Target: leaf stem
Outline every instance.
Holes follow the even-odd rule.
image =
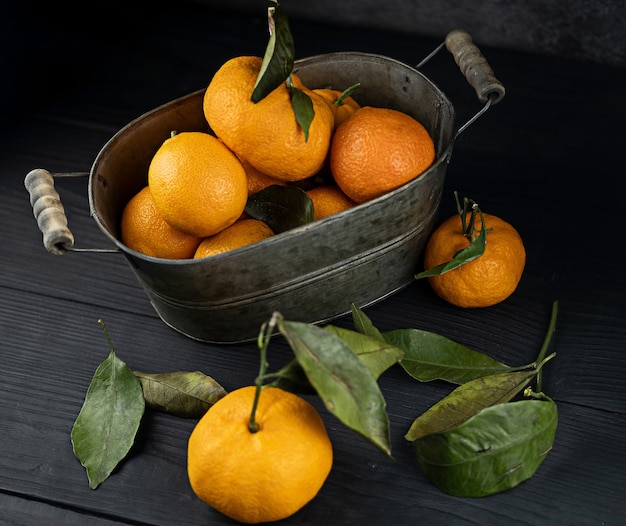
[[[259,431],[260,427],[255,417],[262,388],[265,380],[268,376],[266,373],[268,366],[267,355],[267,351],[271,337],[278,320],[279,314],[275,312],[269,321],[263,324],[259,333],[257,340],[257,344],[260,350],[260,360],[259,371],[255,381],[256,389],[249,421],[248,428],[251,433],[255,433]]]
[[[467,229],[464,233],[467,238],[472,242],[476,237],[474,233],[475,229],[474,226],[477,212],[480,212],[478,205],[474,202],[470,200],[471,206],[471,211],[469,224],[467,225]],[[484,218],[483,223],[484,225]],[[482,218],[482,212],[481,215]]]
[[[542,364],[552,339],[552,337],[555,331],[558,311],[558,302],[556,299],[553,303],[551,313],[549,325],[543,343],[536,360],[536,364]],[[536,388],[537,392],[541,392],[542,376],[542,370],[540,369],[537,376]]]
[[[105,324],[103,320],[99,318],[98,322],[101,326],[103,330],[105,337],[105,338],[110,349],[111,353],[115,353],[114,347]]]
[[[352,85],[344,90],[333,104],[337,106],[341,106],[343,104],[344,100],[351,96],[360,86],[360,82]]]
[[[460,202],[458,193],[459,192],[455,191],[453,192],[456,204],[457,212],[461,220],[462,226],[462,232],[465,234],[467,228],[466,225],[466,208],[467,198],[463,198],[463,207]]]
[[[457,190],[454,194],[458,214],[460,217],[462,225],[462,231],[464,236],[468,238],[471,242],[475,240],[477,236],[474,228],[476,216],[478,213],[480,215],[482,222],[482,230],[485,230],[485,225],[481,210],[478,205],[474,200],[464,197],[461,204]],[[467,217],[468,212],[471,212],[469,222],[468,224]]]

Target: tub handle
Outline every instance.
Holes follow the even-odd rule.
[[[501,100],[505,94],[505,89],[502,83],[496,78],[492,69],[486,59],[478,48],[474,43],[470,35],[465,30],[457,29],[447,34],[445,41],[445,46],[452,55],[456,63],[469,84],[473,87],[480,101],[484,103],[490,102],[491,105],[495,104]]]
[[[74,237],[69,229],[64,208],[61,202],[60,197],[54,186],[54,180],[52,174],[46,170],[39,168],[29,172],[24,179],[24,184],[30,196],[30,203],[39,228],[43,235],[43,245],[52,254],[61,255],[74,246]]]
[[[24,180],[24,184],[30,196],[30,203],[39,228],[43,235],[43,244],[46,249],[53,254],[58,255],[64,254],[68,251],[109,252],[120,252],[116,249],[102,249],[78,248],[74,247],[74,237],[68,226],[66,214],[59,195],[54,186],[54,175],[47,170],[39,168],[29,171]],[[70,177],[84,176],[89,174],[81,172],[61,175]]]
[[[456,131],[455,139],[493,105],[500,101],[505,96],[505,89],[503,85],[495,76],[492,69],[487,61],[466,31],[461,29],[455,29],[446,36],[445,40],[418,64],[414,69],[419,69],[425,64],[444,47],[449,50],[467,81],[474,89],[479,100],[484,103],[480,110]]]

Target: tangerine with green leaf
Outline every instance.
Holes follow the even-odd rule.
[[[521,236],[511,224],[496,216],[484,213],[463,212],[444,221],[430,236],[425,249],[424,258],[424,269],[429,269],[452,260],[458,252],[468,247],[482,229],[481,215],[485,222],[486,234],[486,243],[484,253],[478,257],[442,274],[428,277],[428,281],[437,295],[453,305],[467,308],[492,306],[505,300],[515,291],[521,279],[526,264],[526,252]],[[462,218],[465,213],[465,224]]]
[[[327,156],[334,124],[332,111],[321,97],[305,87],[295,73],[255,104],[251,97],[264,60],[259,57],[251,56],[239,56],[229,60],[220,67],[211,80],[205,92],[203,103],[203,111],[209,125],[216,135],[234,152],[261,172],[283,181],[300,181],[317,173],[322,167]],[[303,129],[296,116],[294,103],[296,93],[301,96],[296,100],[310,99],[313,116],[307,131]]]

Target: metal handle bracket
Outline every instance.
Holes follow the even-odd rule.
[[[51,254],[62,255],[69,251],[78,252],[119,253],[119,249],[80,248],[74,247],[74,237],[69,229],[66,214],[59,195],[54,186],[54,177],[81,177],[90,175],[84,172],[53,174],[44,169],[39,168],[33,170],[27,174],[24,180],[24,184],[30,196],[30,203],[39,228],[43,235],[43,245]]]
[[[417,65],[415,69],[419,69],[425,64],[444,47],[448,49],[467,81],[474,89],[479,100],[484,103],[483,107],[471,118],[456,131],[455,138],[459,135],[493,105],[500,101],[505,95],[504,85],[496,78],[489,64],[473,41],[470,34],[460,28],[449,32],[444,41]]]

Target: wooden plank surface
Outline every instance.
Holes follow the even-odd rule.
[[[560,417],[555,447],[535,476],[512,491],[481,499],[456,499],[442,494],[426,481],[403,437],[413,419],[451,389],[443,383],[418,384],[397,367],[380,378],[390,414],[394,463],[342,426],[318,404],[336,449],[333,471],[317,498],[284,524],[406,524],[619,525],[626,519],[623,489],[626,483],[626,284],[619,201],[624,185],[619,167],[623,149],[626,82],[623,69],[489,49],[485,51],[508,96],[459,137],[448,171],[442,217],[454,213],[452,190],[475,198],[484,209],[505,218],[518,227],[527,245],[528,263],[520,288],[507,302],[489,309],[462,310],[443,303],[420,281],[365,311],[381,330],[416,327],[439,332],[514,366],[532,362],[544,338],[552,300],[559,299],[559,320],[553,344],[558,357],[545,368],[544,390],[557,401]],[[37,78],[36,87],[49,86],[49,91],[10,88],[17,111],[8,111],[0,143],[0,218],[5,245],[0,254],[0,450],[0,524],[175,524],[232,524],[195,498],[186,479],[186,442],[195,422],[153,412],[147,414],[131,456],[100,489],[89,491],[84,470],[71,453],[70,432],[93,372],[109,351],[97,319],[104,319],[120,357],[133,368],[153,372],[200,369],[216,378],[228,390],[252,382],[259,358],[254,344],[216,346],[192,341],[162,324],[121,254],[48,254],[44,249],[21,180],[35,166],[57,171],[86,170],[109,137],[132,119],[159,104],[201,88],[226,57],[263,51],[267,39],[262,20],[207,12],[196,6],[142,17],[132,10],[124,21],[110,17],[90,27],[96,41],[81,50],[67,37],[36,43],[30,42],[21,58],[23,68],[46,73],[46,80]],[[373,51],[416,64],[437,42],[408,35],[359,31],[292,21],[300,56],[335,50]],[[84,178],[57,182],[79,245],[100,247],[108,243],[89,215]],[[454,101],[461,122],[480,107],[447,55],[428,63],[427,71]],[[277,367],[291,359],[290,351],[279,339],[272,346],[272,365]],[[349,318],[336,323],[351,326]]]

